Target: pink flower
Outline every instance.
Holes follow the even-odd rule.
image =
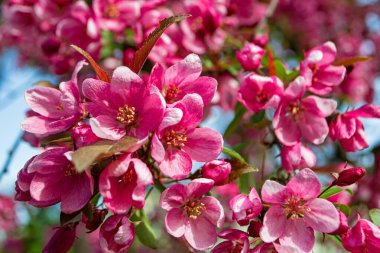
[[[300,73],[305,79],[309,90],[314,93],[320,95],[325,95],[331,93],[332,90],[342,82],[345,76],[346,72],[346,68],[343,66],[337,66],[331,65],[335,60],[337,53],[336,45],[332,42],[325,42],[322,46],[316,47],[306,52],[304,61],[301,62],[300,67]]]
[[[249,246],[248,234],[242,231],[235,229],[225,229],[218,234],[218,238],[219,237],[223,239],[227,239],[227,241],[224,241],[220,243],[211,250],[211,253],[222,253],[233,252],[248,253],[249,248],[250,244]]]
[[[118,67],[113,73],[111,83],[107,83],[100,80],[89,78],[83,81],[83,94],[93,102],[86,103],[86,107],[93,117],[90,120],[90,124],[93,131],[98,137],[111,140],[117,140],[127,135],[139,138],[143,143],[146,139],[150,131],[154,131],[161,122],[164,112],[165,104],[160,94],[154,92],[150,93],[147,89],[142,79],[136,74],[126,67]]]
[[[93,8],[96,18],[98,24],[101,29],[108,30],[116,32],[121,32],[128,26],[132,26],[136,22],[140,15],[140,3],[137,1],[110,0],[94,0],[93,4]]]
[[[260,236],[264,242],[270,243],[279,239],[281,245],[294,247],[304,252],[309,252],[313,247],[315,241],[314,230],[325,233],[329,233],[335,231],[339,226],[339,217],[338,212],[332,203],[324,199],[317,198],[321,191],[321,185],[315,173],[309,169],[303,169],[284,186],[272,180],[267,180],[264,184],[262,190],[262,197],[263,201],[272,205],[266,213],[263,222],[263,226],[260,232]]]
[[[135,236],[134,225],[129,220],[127,215],[123,214],[117,214],[109,217],[102,225],[100,229],[99,236],[99,241],[102,251],[109,253],[117,253],[126,252],[131,246],[134,240]]]
[[[260,198],[255,188],[252,188],[249,194],[249,196],[243,194],[239,194],[234,197],[230,200],[229,205],[232,210],[233,213],[232,218],[235,220],[242,226],[248,225],[249,221],[252,219],[257,217],[260,213],[262,209],[262,206]]]
[[[201,178],[190,181],[189,185],[176,184],[171,186],[162,193],[160,201],[160,206],[168,212],[165,218],[165,225],[168,233],[175,237],[179,237],[184,236],[191,246],[198,250],[205,250],[211,248],[216,242],[217,238],[217,234],[215,230],[215,226],[219,227],[223,226],[224,218],[224,212],[222,206],[216,198],[209,196],[202,196],[212,189],[214,184],[213,180]]]
[[[71,136],[74,142],[76,148],[79,148],[83,146],[89,145],[95,142],[100,140],[92,131],[90,126],[86,124],[82,124],[74,127],[73,128],[71,132]]]
[[[259,68],[260,67],[262,58],[265,53],[264,49],[252,43],[246,43],[242,49],[236,52],[236,56],[237,58],[244,70],[249,71],[253,71]]]
[[[364,219],[360,219],[353,228],[348,231],[347,234],[342,236],[342,243],[345,249],[353,253],[361,253],[366,252],[371,253],[380,252],[380,228],[375,225],[369,221]]]
[[[79,210],[85,206],[93,194],[94,186],[94,181],[91,175],[90,171],[79,173],[75,170],[74,166],[68,158],[71,154],[70,150],[66,148],[55,148],[46,151],[35,157],[28,167],[28,173],[35,173],[30,183],[30,194],[32,199],[43,204],[48,203],[56,203],[61,202],[61,211],[65,213],[72,213]]]
[[[158,129],[154,134],[152,140],[152,150],[151,155],[158,163],[160,170],[165,174],[175,179],[183,179],[190,173],[192,166],[192,160],[200,162],[208,162],[214,160],[221,152],[223,144],[222,136],[217,132],[208,128],[197,128],[202,119],[203,113],[203,103],[201,97],[196,94],[188,94],[180,101],[174,104],[173,108],[167,108],[165,115]]]
[[[42,250],[42,253],[49,253],[51,252],[64,253],[68,252],[74,243],[75,239],[76,232],[76,228],[77,224],[69,224],[58,228],[56,228],[54,233],[49,240]]]
[[[332,183],[333,185],[342,186],[348,186],[355,183],[361,179],[365,174],[366,170],[364,168],[360,167],[355,167],[353,168],[349,168],[345,169],[339,173],[338,178]]]
[[[26,101],[29,106],[34,112],[38,113],[38,115],[30,116],[25,119],[22,124],[22,129],[28,132],[45,136],[62,132],[70,128],[78,122],[82,115],[80,100],[80,93],[78,87],[78,82],[77,77],[78,73],[86,63],[82,61],[77,64],[77,66],[73,73],[71,80],[60,84],[59,90],[48,87],[41,87],[41,86],[30,89],[26,91],[25,96]]]
[[[227,183],[231,170],[231,164],[223,159],[219,159],[221,160],[215,160],[211,162],[205,163],[205,164],[202,168],[202,177],[207,178],[214,180],[214,184],[217,186],[223,185]]]
[[[202,97],[204,105],[206,105],[210,103],[215,93],[217,85],[217,81],[213,78],[205,76],[200,76],[202,69],[201,61],[198,55],[194,54],[189,54],[187,57],[165,70],[159,63],[155,65],[151,73],[148,83],[158,88],[162,93],[167,103],[172,103],[181,100],[185,95],[195,93]]]
[[[291,146],[297,144],[301,139],[303,137],[310,142],[317,145],[322,144],[328,134],[329,129],[325,117],[329,116],[335,111],[337,104],[335,100],[313,96],[308,96],[302,99],[305,92],[304,78],[298,77],[295,81],[291,83],[285,91],[284,96],[275,113],[272,124],[273,124],[277,138],[279,139],[281,143],[287,146]]]
[[[153,184],[153,178],[149,169],[140,159],[134,158],[130,155],[124,155],[117,160],[108,165],[105,170],[101,173],[99,181],[99,190],[104,199],[104,203],[107,209],[115,213],[125,213],[133,206],[138,209],[144,208],[145,200],[145,196],[146,186]]]
[[[280,101],[283,94],[283,84],[281,80],[275,76],[268,77],[259,75],[252,73],[244,77],[240,89],[238,93],[238,100],[242,103],[249,109],[254,112],[258,112],[263,109],[276,108]]]
[[[298,143],[292,146],[283,146],[281,150],[281,161],[284,168],[287,172],[291,172],[294,170],[314,167],[316,164],[317,159],[315,155],[311,149],[305,146],[300,143]]]
[[[358,118],[360,117],[365,118],[380,118],[380,107],[371,104],[367,104],[355,110],[347,112],[343,114],[339,114],[335,119],[331,121],[330,126],[330,137],[334,140],[339,140],[345,150],[349,152],[352,152],[364,149],[368,147],[368,143],[365,137],[364,131],[364,127],[362,123]]]

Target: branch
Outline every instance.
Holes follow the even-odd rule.
[[[0,181],[4,175],[8,172],[10,166],[16,152],[22,140],[22,137],[24,132],[22,130],[17,137],[11,148],[8,152],[8,155],[2,168],[0,172]]]

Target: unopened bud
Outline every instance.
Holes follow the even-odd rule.
[[[205,164],[202,169],[202,175],[204,178],[208,178],[214,180],[216,186],[217,185],[223,185],[227,183],[228,182],[228,178],[231,172],[231,163],[227,162],[222,159],[218,160],[215,160],[211,162],[205,163]]]
[[[362,178],[366,172],[364,168],[360,167],[354,167],[356,168],[351,168],[344,170],[340,172],[338,177],[333,183],[333,185],[342,186],[347,186],[352,184],[356,182]]]

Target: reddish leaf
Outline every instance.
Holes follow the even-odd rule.
[[[275,61],[271,50],[269,49],[271,48],[267,48],[267,54],[269,70],[269,73],[272,77],[272,75],[276,75],[276,68],[274,62]]]
[[[342,66],[342,65],[347,67],[359,62],[362,62],[371,60],[373,58],[366,56],[356,56],[354,57],[350,57],[345,59],[335,60],[337,61],[333,62],[333,65],[338,66]]]
[[[141,47],[136,52],[130,64],[130,69],[136,73],[139,73],[145,62],[150,52],[157,41],[165,30],[172,24],[180,21],[190,16],[191,15],[177,15],[179,16],[174,16],[161,20],[158,27],[151,33],[149,35],[144,41]]]
[[[112,80],[111,79],[107,72],[101,68],[89,54],[85,51],[79,47],[75,45],[71,45],[71,47],[81,54],[83,56],[84,56],[96,73],[99,79],[105,82],[109,82],[108,83]]]

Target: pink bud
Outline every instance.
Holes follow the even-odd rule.
[[[348,220],[346,216],[343,212],[339,211],[338,210],[339,215],[339,219],[340,223],[339,228],[333,232],[332,232],[328,234],[334,235],[338,235],[345,234],[348,230],[350,228],[348,224]]]
[[[85,125],[80,125],[73,128],[72,131],[72,137],[74,141],[76,148],[80,148],[80,147],[88,145],[100,140],[92,131],[90,126],[83,124]]]
[[[236,53],[236,56],[238,60],[244,69],[248,71],[252,71],[257,69],[260,66],[262,58],[265,53],[264,49],[252,43],[247,43],[241,50]]]
[[[360,167],[354,167],[356,168],[351,168],[344,170],[340,172],[338,177],[333,183],[334,185],[341,186],[347,186],[352,184],[356,182],[362,178],[366,172],[364,168]]]
[[[230,174],[231,170],[231,164],[228,162],[224,161],[224,159],[219,159],[221,160],[215,160],[211,162],[206,163],[203,167],[202,170],[202,175],[204,178],[208,178],[214,180],[216,186],[217,185],[223,185],[227,183],[228,182],[228,178]]]
[[[65,253],[69,251],[75,240],[76,229],[77,223],[75,224],[68,224],[64,226],[57,228],[54,233],[45,246],[42,251],[43,253],[54,252],[61,253]]]

